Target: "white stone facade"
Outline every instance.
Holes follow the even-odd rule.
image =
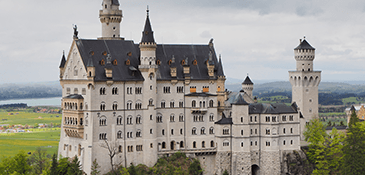
[[[111,171],[110,158],[106,144],[116,149],[113,164],[125,166],[143,164],[153,166],[159,157],[173,154],[178,151],[184,152],[189,156],[199,158],[205,174],[221,174],[226,170],[233,174],[281,174],[282,151],[300,150],[300,119],[299,114],[295,106],[287,106],[255,103],[252,97],[253,84],[243,86],[243,90],[235,96],[226,91],[224,86],[225,78],[220,60],[216,59],[212,41],[204,48],[210,60],[193,60],[186,58],[181,59],[177,52],[170,60],[160,62],[163,56],[159,55],[159,46],[148,36],[149,32],[143,32],[146,41],[134,46],[140,53],[131,52],[119,57],[116,51],[104,52],[99,52],[115,34],[119,36],[119,27],[115,33],[109,31],[110,25],[104,28],[105,22],[102,21],[103,31],[102,45],[95,47],[87,47],[98,42],[93,40],[80,40],[76,38],[72,43],[68,57],[60,66],[60,80],[63,98],[62,103],[63,112],[61,134],[58,155],[65,157],[71,157],[78,156],[84,172],[90,174],[92,162],[97,159],[102,174]],[[119,3],[115,0],[104,0],[103,8],[111,8],[119,13]],[[208,78],[198,78],[193,66],[199,66],[200,75],[204,75]],[[133,79],[122,78],[122,73],[126,68],[129,77],[141,77]],[[136,54],[139,61],[134,63],[132,58]],[[164,73],[169,70],[168,78],[164,78]],[[120,40],[121,45],[128,42]],[[105,9],[102,13],[108,13]],[[182,78],[178,77],[183,74]]]

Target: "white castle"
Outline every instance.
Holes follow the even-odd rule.
[[[298,71],[290,72],[290,79],[293,85],[293,104],[289,106],[282,104],[261,104],[252,99],[253,84],[248,75],[242,85],[242,91],[235,93],[230,93],[225,90],[225,78],[221,58],[217,58],[212,39],[207,45],[158,44],[155,42],[148,10],[145,26],[140,44],[120,38],[120,24],[122,20],[122,12],[119,8],[119,0],[103,0],[100,16],[102,27],[102,37],[95,39],[78,39],[76,30],[67,59],[63,55],[60,67],[60,82],[62,86],[62,106],[63,110],[61,135],[58,152],[59,156],[68,157],[78,156],[84,172],[90,174],[92,162],[97,159],[101,172],[105,173],[111,171],[110,152],[115,154],[112,159],[114,165],[122,165],[127,167],[131,164],[144,164],[152,167],[160,156],[168,156],[179,151],[199,159],[205,174],[222,174],[226,169],[232,174],[281,174],[287,171],[283,163],[283,153],[300,149],[300,137],[305,123],[318,111],[318,84],[320,80],[320,72],[313,72],[314,49],[304,39],[295,50]]]

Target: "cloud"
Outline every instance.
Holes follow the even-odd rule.
[[[203,31],[200,35],[200,37],[205,38],[212,38],[212,36],[209,31]]]

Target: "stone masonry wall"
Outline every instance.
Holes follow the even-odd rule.
[[[239,175],[247,175],[251,173],[251,156],[250,152],[236,152],[234,153],[233,154],[233,159],[232,164],[233,162],[232,168],[233,166],[232,170],[233,170],[232,174]]]
[[[226,170],[230,173],[228,174],[232,174],[231,169],[231,152],[227,152],[229,151],[225,152],[218,152],[216,155],[215,167],[214,174],[221,175]]]
[[[260,175],[279,175],[281,171],[281,163],[280,158],[279,151],[262,151],[261,154],[261,160],[260,165],[261,163],[260,170]]]

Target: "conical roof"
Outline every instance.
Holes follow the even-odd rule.
[[[224,73],[222,64],[221,57],[219,57],[219,61],[218,65],[217,74],[219,76],[224,76]]]
[[[249,105],[243,98],[241,94],[239,94],[238,98],[236,100],[233,104],[234,105]]]
[[[242,84],[254,85],[252,84],[254,84],[250,79],[248,75]]]
[[[355,107],[352,105],[350,111],[356,111]]]
[[[299,50],[304,49],[315,50],[315,48],[313,48],[305,39],[300,43],[301,44],[294,49],[295,50]]]
[[[118,0],[112,0],[112,4],[114,5],[118,5],[119,6],[120,5]]]
[[[63,52],[63,55],[61,59],[61,62],[59,68],[64,68],[66,61],[65,55]]]
[[[144,31],[142,33],[142,38],[141,42],[143,43],[144,42],[151,43],[155,43],[154,37],[150,21],[149,16],[149,10],[147,10],[147,16],[145,24]]]

